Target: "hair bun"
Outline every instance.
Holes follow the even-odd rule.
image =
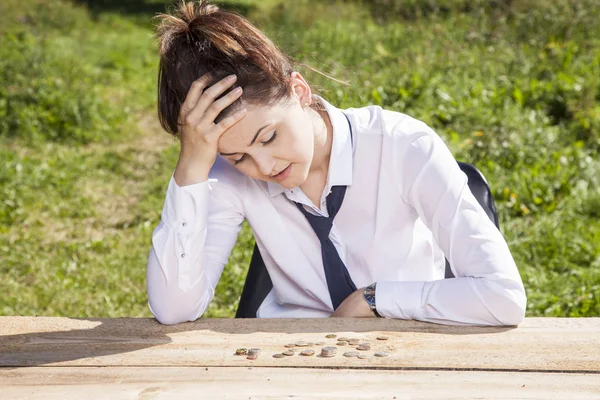
[[[182,0],[172,14],[160,13],[156,15],[153,19],[157,19],[159,23],[157,27],[157,38],[159,39],[160,53],[163,54],[170,45],[173,39],[179,36],[185,36],[189,38],[192,33],[197,29],[196,25],[200,24],[202,17],[210,15],[221,10],[217,5],[211,4],[209,0],[190,1]]]
[[[186,2],[185,0],[182,0],[176,12],[176,14],[184,21],[190,24],[197,18],[203,16],[212,14],[219,11],[219,6],[212,4],[207,0],[191,1]]]

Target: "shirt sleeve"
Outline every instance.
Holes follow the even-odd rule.
[[[164,324],[172,324],[195,320],[201,316],[214,296],[214,291],[232,249],[235,244],[244,219],[243,206],[237,194],[230,188],[214,179],[183,187],[178,186],[172,174],[168,187],[159,225],[154,230],[152,236],[152,246],[148,256],[147,271],[147,287],[149,308],[158,321]]]
[[[507,244],[501,233],[487,215],[469,189],[466,176],[460,169],[456,161],[443,141],[435,132],[429,130],[410,138],[409,143],[399,154],[402,167],[398,169],[400,174],[401,194],[405,202],[414,207],[419,217],[432,232],[435,240],[446,256],[456,278],[431,281],[386,281],[377,283],[376,298],[378,312],[385,317],[417,320],[452,325],[518,325],[523,319],[526,308],[526,296],[522,280]]]

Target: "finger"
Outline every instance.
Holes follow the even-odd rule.
[[[181,114],[186,115],[196,106],[198,100],[201,96],[203,91],[208,85],[212,77],[210,73],[208,73],[191,83],[190,89],[189,89],[184,102],[181,108]]]
[[[242,87],[237,87],[226,95],[219,99],[214,102],[209,106],[204,115],[205,121],[210,122],[214,122],[218,115],[225,109],[232,104],[242,95],[243,91]]]
[[[247,112],[246,108],[242,108],[231,115],[225,118],[215,125],[215,129],[213,129],[214,134],[218,139],[222,134],[244,118]]]
[[[207,110],[210,105],[224,92],[235,83],[237,79],[237,75],[231,75],[224,78],[208,88],[201,94],[200,98],[194,108],[195,108],[194,113],[198,108],[203,114]]]

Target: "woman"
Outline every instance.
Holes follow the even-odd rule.
[[[293,69],[291,61],[265,35],[240,16],[219,9],[206,1],[182,3],[173,15],[161,14],[158,36],[160,42],[159,117],[163,128],[180,139],[181,154],[168,186],[161,222],[154,231],[146,275],[150,309],[160,323],[171,324],[199,319],[214,296],[214,290],[243,223],[247,218],[274,286],[256,313],[258,317],[321,317],[338,316],[403,318],[446,324],[515,325],[522,321],[527,303],[522,281],[504,238],[469,191],[466,177],[439,136],[429,126],[407,115],[373,106],[341,110],[314,94],[303,76]],[[449,260],[456,279],[444,279],[445,257]]]

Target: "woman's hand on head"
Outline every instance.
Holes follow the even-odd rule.
[[[180,111],[178,121],[181,146],[180,156],[175,173],[175,179],[179,185],[183,186],[204,181],[208,178],[208,174],[216,159],[218,152],[218,142],[222,134],[242,119],[246,113],[245,107],[239,110],[215,124],[215,120],[220,113],[238,99],[243,92],[240,86],[219,99],[215,100],[236,82],[235,75],[227,77],[207,88],[211,78],[209,74],[205,75],[193,82]]]

